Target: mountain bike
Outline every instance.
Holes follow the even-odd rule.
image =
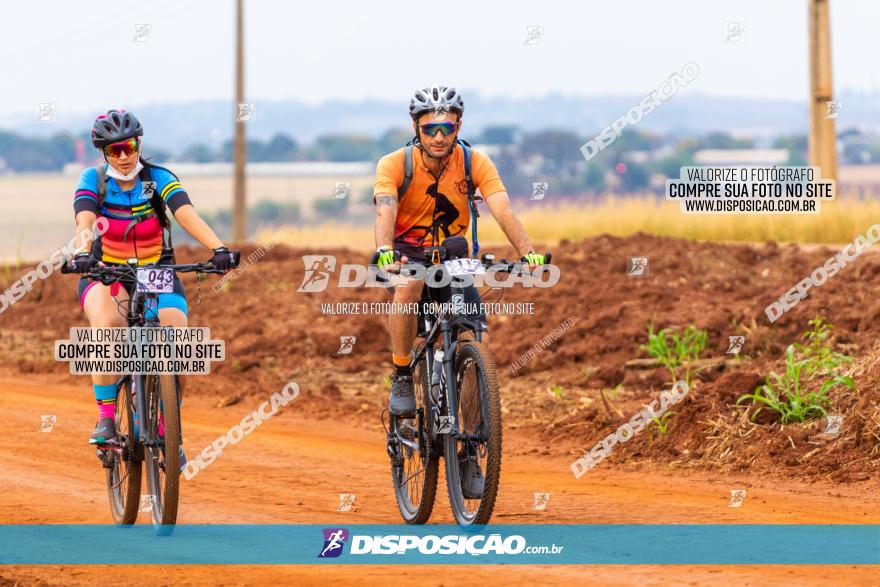
[[[502,455],[502,421],[500,393],[494,360],[482,339],[482,326],[468,317],[463,309],[464,289],[453,284],[447,287],[424,287],[418,309],[418,337],[412,353],[411,365],[417,408],[415,418],[402,418],[390,413],[387,426],[383,415],[395,495],[401,515],[408,524],[424,524],[430,517],[435,502],[440,456],[444,458],[447,490],[455,521],[462,526],[487,524],[494,509],[500,478]],[[440,273],[447,271],[452,278],[477,274],[491,268],[495,272],[516,272],[528,267],[522,263],[496,262],[493,254],[485,254],[479,259],[450,255],[444,246],[426,248],[425,259],[441,266]],[[485,478],[481,496],[466,495],[462,484],[461,463],[463,457],[475,456]],[[546,262],[550,263],[551,255],[546,254]]]
[[[114,522],[119,525],[131,525],[136,522],[141,504],[142,465],[146,470],[149,507],[153,526],[158,535],[171,535],[176,523],[179,495],[181,429],[180,412],[180,387],[177,375],[163,374],[125,374],[117,381],[116,443],[98,446],[96,453],[106,472],[106,481],[111,512]],[[129,328],[162,328],[156,310],[148,317],[148,311],[157,309],[159,292],[171,286],[174,273],[226,273],[213,267],[210,263],[137,265],[138,264],[100,266],[84,276],[93,278],[106,285],[120,283],[130,292],[126,317]],[[74,273],[65,263],[61,273]]]

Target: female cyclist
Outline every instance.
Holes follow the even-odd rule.
[[[100,264],[122,264],[136,258],[138,263],[174,263],[166,208],[171,211],[180,226],[198,242],[214,253],[210,260],[217,269],[228,270],[234,267],[234,256],[198,214],[176,176],[167,169],[153,165],[141,158],[142,125],[133,114],[124,110],[111,110],[96,119],[91,130],[91,141],[103,154],[104,164],[83,171],[76,188],[74,206],[76,225],[81,244],[71,265],[78,273],[88,273]],[[125,304],[130,293],[118,284],[108,286],[86,277],[81,277],[78,289],[79,300],[91,327],[126,327]],[[116,376],[95,374],[92,379],[99,415],[98,423],[89,440],[90,444],[111,444],[115,442]],[[173,293],[159,294],[158,317],[163,326],[186,327],[188,311],[183,285],[175,275]],[[99,217],[106,218],[108,228],[92,241],[87,240],[88,231]]]

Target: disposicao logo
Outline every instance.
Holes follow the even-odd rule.
[[[297,292],[304,292],[311,293],[320,292],[326,290],[329,280],[329,275],[335,270],[336,264],[336,260],[335,256],[329,255],[304,255],[303,259],[305,270],[303,281]]]
[[[324,538],[323,547],[317,558],[335,558],[340,556],[343,551],[343,547],[349,536],[349,530],[342,528],[326,528],[322,530]]]

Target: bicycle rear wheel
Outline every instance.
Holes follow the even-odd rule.
[[[397,450],[400,456],[397,465],[392,461],[392,476],[397,503],[403,519],[409,524],[424,524],[429,519],[433,509],[437,485],[439,456],[432,450],[430,428],[431,422],[429,393],[430,389],[427,368],[427,358],[423,357],[413,374],[413,383],[417,406],[417,418],[401,419],[393,415],[392,430],[397,432]]]
[[[458,404],[455,415],[459,431],[458,437],[447,433],[444,442],[444,456],[446,471],[447,488],[452,509],[457,523],[462,526],[487,524],[493,512],[500,479],[502,450],[502,431],[500,393],[494,362],[486,347],[478,341],[462,341],[456,353],[454,369],[458,394]],[[465,496],[462,471],[469,456],[475,459],[484,477],[482,496]]]
[[[147,435],[151,440],[150,445],[145,447],[145,459],[149,492],[151,502],[151,516],[153,525],[159,535],[169,535],[173,532],[176,521],[178,506],[180,473],[179,452],[181,442],[179,398],[176,376],[168,374],[145,376],[145,396],[148,413],[147,424]],[[164,436],[160,430],[160,414],[164,416]]]
[[[115,422],[119,445],[108,450],[112,466],[106,469],[106,478],[111,511],[114,522],[119,525],[130,525],[135,523],[138,514],[142,475],[142,459],[138,450],[138,441],[134,423],[132,397],[132,381],[129,377],[124,385],[117,387],[117,408]]]

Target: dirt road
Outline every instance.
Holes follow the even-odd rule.
[[[568,458],[527,456],[532,439],[523,433],[508,430],[500,495],[493,522],[507,523],[880,523],[880,498],[866,488],[818,483],[807,485],[740,477],[684,474],[680,471],[622,471],[613,466],[597,468],[577,481],[568,470]],[[295,402],[285,411],[266,423],[183,486],[180,523],[399,523],[393,498],[381,431],[350,421],[309,421],[297,416]],[[5,434],[0,437],[0,519],[5,523],[109,523],[102,471],[84,440],[94,423],[94,407],[82,385],[62,385],[36,375],[0,377],[0,416]],[[418,580],[418,584],[552,584],[587,580],[598,585],[691,583],[700,585],[829,584],[876,584],[879,570],[869,567],[740,567],[694,566],[467,567],[467,581],[456,581],[445,567],[350,566],[332,569],[332,581],[343,584],[400,577]],[[0,567],[0,585],[26,584],[85,585],[104,579],[127,585],[142,584],[145,571],[159,584],[217,585],[278,583],[317,584],[329,580],[327,567],[285,566],[192,566],[158,569],[154,566]],[[215,400],[194,398],[184,401],[185,441],[192,454],[225,431],[251,409],[250,400],[225,408],[214,407]],[[748,487],[748,498],[741,509],[727,508],[730,488]],[[432,522],[453,523],[442,489]],[[533,492],[551,492],[550,506],[543,512],[532,511]],[[356,504],[351,512],[337,512],[339,493],[356,493]],[[41,414],[58,416],[51,433],[39,433]]]

